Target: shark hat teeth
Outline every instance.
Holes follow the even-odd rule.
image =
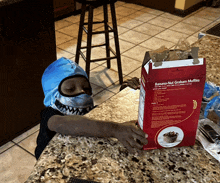
[[[90,111],[93,107],[82,108],[78,108],[69,106],[67,106],[63,104],[57,100],[56,100],[55,104],[58,109],[58,110],[67,115],[83,115]]]

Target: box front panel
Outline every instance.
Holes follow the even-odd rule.
[[[144,103],[141,108],[139,105],[139,111],[144,109],[144,112],[141,112],[143,121],[139,120],[139,124],[144,131],[144,132],[148,134],[148,144],[144,148],[145,150],[158,148],[180,146],[188,146],[194,144],[196,132],[199,116],[205,80],[205,63],[204,65],[183,67],[172,69],[168,68],[164,69],[153,70],[147,74],[144,68],[142,69],[141,90],[142,99],[140,99],[140,103]]]

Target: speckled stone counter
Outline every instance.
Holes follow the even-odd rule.
[[[27,183],[37,182],[56,183],[70,183],[71,178],[75,177],[79,179],[91,180],[102,183],[191,183],[220,183],[220,163],[204,150],[200,143],[197,140],[194,146],[186,147],[178,147],[166,149],[144,151],[144,156],[138,156],[129,154],[128,152],[118,140],[113,138],[105,139],[99,138],[73,137],[56,134],[44,151],[35,166],[33,171],[26,182]],[[85,116],[105,121],[110,120],[116,122],[121,122],[133,120],[137,120],[138,114],[139,94],[139,90],[134,90],[127,88],[122,91],[97,107]],[[213,61],[220,62],[219,58],[219,53],[216,54],[216,47],[219,40],[207,37],[204,37],[193,45],[200,46],[200,57],[207,57],[207,65]],[[207,67],[208,73],[210,71]]]
[[[28,179],[25,183],[38,182],[55,182],[59,183],[70,182],[72,176],[81,179],[91,180],[103,183],[130,183],[134,182],[139,183],[158,182],[177,183],[196,182],[200,183],[205,182],[220,182],[220,166],[219,162],[206,152],[198,142],[192,147],[180,147],[165,149],[145,151],[143,156],[130,155],[123,146],[117,139],[111,138],[108,139],[96,138],[76,137],[64,136],[57,134],[51,141],[42,154],[35,166],[33,171]],[[138,111],[139,90],[134,90],[127,88],[96,108],[86,115],[88,117],[101,120],[111,120],[117,122],[122,122],[137,119]]]

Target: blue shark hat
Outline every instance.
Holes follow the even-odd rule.
[[[79,75],[84,77],[88,80],[88,77],[86,73],[79,65],[72,61],[63,57],[62,57],[49,65],[44,72],[41,80],[44,93],[45,96],[44,101],[44,105],[47,107],[51,107],[57,110],[66,115],[83,115],[90,111],[94,106],[92,97],[90,95],[86,94],[81,94],[73,97],[63,96],[59,91],[59,86],[62,81],[66,78],[69,77],[73,77]]]

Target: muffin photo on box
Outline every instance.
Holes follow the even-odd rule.
[[[161,146],[167,148],[174,147],[178,145],[183,141],[184,137],[184,133],[182,129],[176,126],[171,126],[169,127],[163,128],[158,131],[158,134],[155,140],[156,140],[156,144],[157,143]]]
[[[170,132],[163,134],[163,140],[168,143],[174,143],[176,141],[179,134],[177,132],[171,131],[173,132]]]

